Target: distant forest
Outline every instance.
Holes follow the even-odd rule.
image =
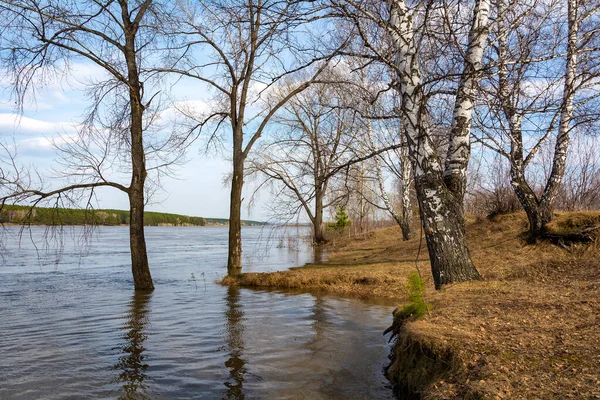
[[[0,208],[0,223],[46,225],[101,225],[112,226],[129,224],[129,210],[96,209],[44,208],[40,207],[32,208],[24,206],[6,205]],[[144,225],[149,226],[194,226],[217,225],[228,225],[228,219],[196,217],[176,214],[154,212],[144,212]],[[258,221],[242,221],[243,225],[250,226],[265,225]]]

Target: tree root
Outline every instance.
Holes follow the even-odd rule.
[[[547,232],[543,233],[541,238],[564,248],[568,249],[568,245],[579,243],[590,243],[595,241],[596,237],[595,232],[600,230],[600,226],[593,226],[581,230],[569,232]]]

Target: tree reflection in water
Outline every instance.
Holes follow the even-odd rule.
[[[143,331],[148,323],[149,302],[152,295],[148,293],[136,291],[133,296],[129,306],[129,311],[126,324],[123,326],[125,343],[119,347],[121,354],[117,363],[112,369],[120,372],[116,380],[122,384],[121,393],[118,399],[128,400],[133,399],[147,399],[150,397],[146,393],[146,386],[143,381],[147,378],[146,371],[148,368],[148,364],[144,362],[145,357],[144,353],[146,349],[143,344],[148,335]]]
[[[244,376],[246,372],[245,366],[246,362],[241,356],[244,349],[243,334],[244,336],[244,328],[243,323],[244,315],[240,301],[240,295],[239,288],[233,286],[229,286],[227,291],[226,302],[226,311],[225,311],[227,335],[227,344],[229,352],[229,359],[225,362],[225,366],[229,369],[229,379],[223,384],[227,387],[226,398],[231,399],[245,399],[243,391]]]

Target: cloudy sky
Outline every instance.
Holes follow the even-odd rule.
[[[25,165],[32,165],[47,176],[52,175],[51,169],[61,168],[56,163],[56,154],[51,142],[74,135],[89,103],[84,94],[85,82],[100,79],[103,73],[100,69],[86,63],[73,63],[69,77],[64,77],[47,82],[35,94],[35,98],[30,96],[24,105],[23,113],[18,113],[6,81],[1,82],[3,89],[0,93],[0,137],[4,143],[16,143],[18,150],[18,162]],[[206,153],[204,144],[200,141],[193,144],[187,152],[187,162],[176,170],[174,177],[162,178],[163,189],[154,196],[147,210],[198,216],[227,218],[229,211],[229,187],[223,182],[230,169],[229,164],[225,158],[226,154]],[[206,103],[209,99],[205,88],[187,82],[176,86],[172,94],[174,99],[192,104]],[[106,189],[99,192],[99,208],[110,208],[127,209],[128,203],[125,194],[115,189]],[[246,206],[242,212],[243,218],[263,220],[267,218],[267,212],[264,206],[266,199],[259,199],[250,211]],[[249,199],[251,194],[247,194],[244,198]],[[268,197],[266,193],[260,197]]]

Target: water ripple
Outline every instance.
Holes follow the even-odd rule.
[[[7,242],[10,252],[0,269],[0,399],[151,398],[179,399],[192,398],[337,399],[392,398],[382,373],[388,350],[381,333],[390,322],[391,308],[336,298],[222,287],[214,283],[217,277],[224,275],[226,228],[149,228],[147,233],[151,265],[157,289],[151,295],[133,292],[128,262],[127,229],[101,227],[85,258],[80,259],[80,249],[65,247],[62,262],[55,267],[40,267],[35,248],[23,240],[20,250],[15,240]],[[253,270],[281,269],[310,260],[310,252],[296,252],[291,256],[277,248],[269,258],[253,258]],[[249,245],[244,254],[265,253],[265,249],[258,250],[260,230],[249,228],[243,231]]]

